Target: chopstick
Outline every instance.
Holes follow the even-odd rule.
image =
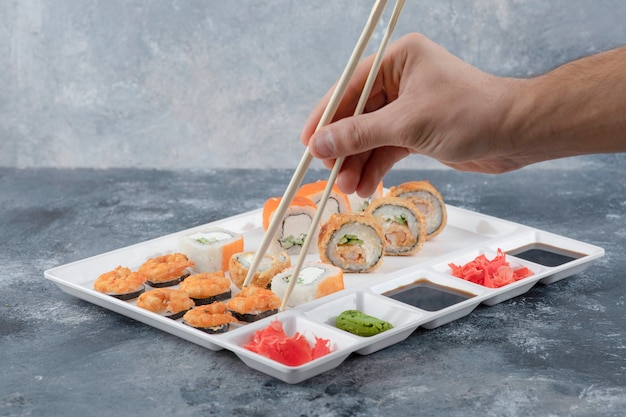
[[[287,287],[280,308],[280,312],[285,309],[298,277],[316,228],[320,221],[323,212],[337,177],[344,160],[344,157],[338,157],[335,162],[332,169],[324,191],[320,200],[317,204],[317,210],[302,246]],[[355,116],[362,113],[380,68],[385,51],[405,2],[405,0],[398,0],[395,5],[391,17],[369,73],[362,91],[354,113]]]
[[[365,49],[379,21],[388,0],[377,0],[373,7],[367,22],[358,40],[347,64],[341,76],[325,110],[315,130],[330,123],[342,99],[348,84]],[[242,287],[247,287],[250,283],[268,249],[271,240],[275,235],[280,224],[299,187],[312,160],[312,156],[307,146],[284,194],[276,210],[260,245],[256,252]]]

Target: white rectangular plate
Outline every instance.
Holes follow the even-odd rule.
[[[187,326],[179,320],[172,320],[137,307],[134,301],[121,301],[93,290],[93,283],[99,275],[121,265],[135,270],[148,258],[178,251],[178,235],[213,227],[220,227],[244,235],[244,251],[255,251],[263,236],[261,210],[256,210],[46,270],[44,276],[58,285],[64,292],[164,331],[212,350],[229,349],[250,367],[289,383],[297,383],[338,366],[352,353],[367,355],[403,340],[419,327],[434,328],[469,314],[480,304],[493,305],[526,292],[538,282],[548,284],[579,272],[588,266],[591,261],[605,255],[602,248],[515,223],[448,205],[448,224],[440,235],[426,242],[419,253],[406,257],[386,257],[381,267],[368,274],[344,274],[345,290],[283,312],[251,324],[237,325],[226,333],[211,335]],[[256,331],[266,327],[276,318],[282,322],[288,336],[298,331],[311,338],[315,336],[331,340],[332,353],[300,366],[286,366],[243,348]],[[501,288],[488,288],[453,277],[448,264],[452,262],[459,264],[469,261],[482,253],[491,258],[499,248],[508,253],[507,259],[512,265],[528,267],[534,272],[532,276]],[[432,285],[471,295],[463,301],[432,311],[388,298],[384,293],[416,281],[425,280]],[[372,337],[360,337],[335,328],[334,321],[338,314],[347,309],[355,309],[393,323],[392,329]],[[551,252],[571,256],[569,261],[555,266],[532,262],[515,256],[523,248],[547,248]],[[308,254],[306,261],[319,261],[318,254]]]

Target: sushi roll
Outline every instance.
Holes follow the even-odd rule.
[[[241,292],[229,300],[226,304],[227,309],[237,320],[245,322],[253,322],[277,313],[281,303],[281,299],[276,296],[271,290],[263,288],[249,286],[243,288]]]
[[[383,184],[381,180],[378,185],[374,193],[368,197],[361,197],[355,192],[348,195],[349,200],[352,212],[361,212],[365,211],[371,202],[379,198],[382,198],[384,194],[383,189]]]
[[[195,264],[188,259],[186,255],[181,253],[173,253],[148,259],[139,267],[138,272],[147,276],[147,284],[155,288],[162,288],[177,285],[190,275],[189,268]]]
[[[223,333],[229,330],[231,323],[237,322],[230,312],[227,311],[226,306],[223,302],[215,302],[210,304],[198,306],[186,312],[183,316],[183,323],[187,325],[210,334],[214,334]]]
[[[136,298],[145,291],[145,283],[148,277],[138,272],[133,272],[127,267],[118,266],[114,270],[101,274],[94,283],[94,289],[99,292],[106,294],[124,301]]]
[[[300,196],[295,196],[286,211],[280,226],[272,240],[269,247],[269,252],[278,253],[284,251],[291,255],[296,255],[300,253],[302,246],[311,226],[317,207],[313,201],[308,198]],[[263,229],[267,231],[274,215],[282,199],[279,197],[272,197],[265,202],[263,210]],[[315,248],[311,245],[308,252],[314,252]],[[320,229],[315,228],[315,236]]]
[[[318,241],[319,254],[322,262],[334,265],[340,268],[345,272],[369,272],[382,265],[386,242],[381,228],[378,221],[373,215],[366,213],[349,213],[345,214],[334,214],[322,227]]]
[[[441,233],[445,227],[447,222],[447,213],[445,204],[443,198],[437,189],[429,181],[410,181],[391,188],[387,196],[393,196],[407,199],[417,206],[424,214],[426,222],[426,235],[427,239],[431,239]]]
[[[287,306],[294,307],[339,291],[344,289],[343,270],[337,266],[321,263],[305,263],[299,272],[298,277],[287,302]],[[289,268],[272,278],[271,289],[279,298],[283,299],[293,275],[293,268]]]
[[[277,254],[267,253],[261,261],[249,285],[263,288],[267,288],[275,275],[287,268],[291,265],[291,260],[285,251]],[[246,278],[250,267],[253,261],[255,254],[254,252],[243,252],[232,255],[229,264],[229,271],[230,279],[240,290]]]
[[[233,254],[244,250],[244,240],[242,235],[222,228],[210,228],[205,230],[195,232],[179,236],[179,246],[182,252],[186,254],[195,264],[195,272],[206,272],[227,271],[230,258]]]
[[[231,291],[230,287],[231,283],[222,270],[217,272],[193,274],[188,277],[180,284],[179,289],[185,291],[192,299],[196,305],[204,305],[219,301],[225,300],[231,297]]]
[[[145,292],[137,298],[136,306],[175,320],[181,317],[195,305],[193,301],[186,292],[178,289],[166,288],[157,288]]]
[[[424,216],[418,208],[407,199],[403,199],[398,197],[383,197],[372,202],[366,211],[374,216],[379,220],[386,242],[385,251],[385,255],[411,255],[417,252],[422,248],[426,238],[426,224]]]
[[[329,219],[332,214],[341,213],[347,213],[352,212],[348,196],[340,190],[335,183],[332,188],[320,219],[321,224],[323,224]],[[296,195],[306,197],[313,201],[316,205],[320,202],[328,182],[324,180],[313,182],[302,185],[296,193]]]

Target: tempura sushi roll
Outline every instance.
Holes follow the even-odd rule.
[[[311,227],[317,208],[314,202],[308,198],[300,196],[295,196],[292,200],[284,215],[281,223],[269,246],[269,252],[276,253],[284,251],[291,255],[295,255],[299,254],[305,239]],[[282,199],[279,197],[272,197],[265,202],[263,210],[263,229],[267,231],[274,215]],[[308,253],[311,253],[315,251],[314,245],[310,245]],[[315,234],[320,230],[316,225]]]
[[[185,291],[190,297],[194,301],[195,305],[201,305],[210,304],[217,301],[225,300],[231,297],[231,282],[225,275],[223,271],[195,274],[188,277],[180,284],[179,289]]]
[[[365,211],[371,202],[379,198],[383,198],[383,184],[381,180],[378,185],[374,193],[367,197],[361,197],[355,192],[348,195],[349,200],[352,212],[361,212]]]
[[[281,299],[276,296],[271,290],[259,287],[248,286],[243,288],[241,292],[227,302],[226,307],[237,320],[245,322],[253,322],[277,313],[281,303]]]
[[[231,323],[238,322],[226,308],[226,305],[222,302],[215,302],[210,304],[198,306],[186,312],[183,316],[183,323],[190,326],[210,334],[216,334],[228,331]]]
[[[179,246],[182,252],[186,254],[195,264],[195,272],[206,272],[227,271],[230,258],[233,254],[244,250],[244,239],[242,235],[222,228],[215,227],[179,236]]]
[[[383,197],[372,202],[365,212],[372,214],[379,220],[386,242],[385,251],[385,255],[411,255],[419,251],[422,247],[426,239],[426,224],[424,216],[418,208],[407,199],[403,199],[398,197]]]
[[[312,262],[303,264],[289,298],[287,302],[287,306],[294,307],[339,291],[344,289],[343,270],[333,265],[322,263],[314,263]],[[271,289],[282,301],[293,276],[293,266],[277,275],[272,280],[271,285]]]
[[[378,221],[373,215],[366,213],[333,214],[328,221],[322,226],[318,241],[319,254],[322,262],[331,264],[340,268],[345,272],[369,272],[380,266],[383,260],[386,242],[381,228]]]
[[[101,274],[94,283],[94,289],[99,292],[106,294],[124,301],[136,298],[145,291],[145,283],[148,277],[138,272],[133,272],[127,267],[118,266],[114,270]]]
[[[348,196],[340,190],[336,184],[333,184],[332,188],[320,219],[321,224],[323,224],[329,219],[332,214],[341,213],[347,213],[352,212]],[[306,197],[313,201],[318,206],[327,185],[327,180],[320,180],[315,182],[303,184],[296,193],[296,195]]]
[[[178,289],[166,288],[157,288],[145,292],[137,298],[136,306],[164,316],[173,319],[177,319],[181,317],[195,305],[193,301],[186,292]]]
[[[190,267],[194,266],[194,263],[188,259],[186,255],[181,253],[170,254],[154,257],[147,260],[139,267],[138,272],[148,277],[146,283],[152,287],[157,288],[167,287],[176,285],[183,281],[186,277],[190,275]]]
[[[447,213],[445,204],[443,198],[437,189],[429,181],[410,181],[391,188],[387,196],[393,196],[407,199],[417,206],[424,213],[426,224],[426,235],[427,239],[431,239],[442,232],[447,222]]]
[[[253,276],[249,285],[264,288],[268,287],[273,277],[280,272],[287,268],[291,265],[291,260],[285,251],[277,254],[267,253],[265,254]],[[229,265],[229,271],[230,279],[237,287],[241,289],[255,256],[255,252],[242,252],[233,255],[230,260]]]

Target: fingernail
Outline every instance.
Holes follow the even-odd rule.
[[[320,158],[326,158],[334,156],[335,150],[335,146],[334,139],[331,133],[327,131],[318,132],[315,136],[313,143],[315,151]]]

